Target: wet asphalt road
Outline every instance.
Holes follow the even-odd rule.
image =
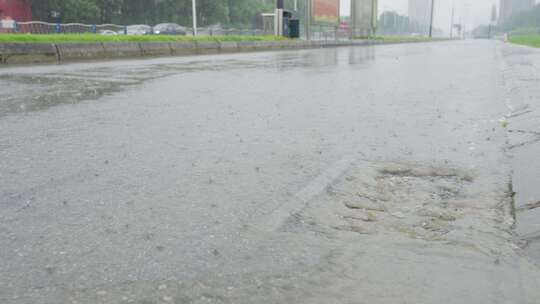
[[[340,276],[330,258],[349,255],[338,250],[342,237],[319,239],[322,232],[296,227],[293,234],[275,223],[288,222],[287,214],[319,194],[355,162],[403,162],[459,169],[479,177],[483,184],[470,192],[499,193],[502,201],[512,172],[512,162],[507,149],[507,134],[500,121],[508,112],[500,42],[468,41],[401,45],[104,62],[0,69],[0,288],[0,303],[204,303],[208,302],[247,303],[263,299],[269,303],[349,303],[360,303],[349,287],[336,287],[324,301],[318,293],[332,278]],[[393,287],[373,283],[365,294],[365,303],[440,303],[443,292],[422,293],[430,284],[423,268],[412,262],[410,267],[422,283],[410,290],[405,278]],[[503,279],[496,284],[487,284],[474,293],[465,293],[443,302],[493,303],[493,294]],[[499,256],[492,256],[502,238],[509,244],[508,232],[489,233],[501,238],[484,244],[498,266]],[[529,303],[528,294],[516,288],[494,298],[522,295],[518,303]],[[405,260],[414,250],[389,244],[384,253],[403,252]],[[339,267],[355,268],[354,261],[341,258]],[[466,290],[468,283],[455,283],[456,292]],[[447,182],[460,189],[464,178]],[[433,281],[446,286],[443,274]],[[428,243],[431,235],[417,237]],[[322,270],[313,279],[313,268]]]

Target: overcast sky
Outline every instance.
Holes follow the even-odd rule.
[[[499,0],[435,0],[435,17],[434,22],[436,27],[441,29],[446,32],[450,30],[452,6],[454,2],[455,9],[455,22],[458,23],[461,17],[462,22],[470,29],[481,24],[488,24],[490,17],[492,4],[496,3],[498,8]],[[379,13],[386,11],[396,11],[401,14],[407,15],[408,0],[379,0]],[[342,15],[350,15],[350,0],[341,0],[342,10]]]

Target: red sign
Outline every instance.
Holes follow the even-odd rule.
[[[31,16],[31,7],[30,0],[0,0],[0,19],[15,20],[20,22],[25,21],[30,21],[32,17]]]
[[[313,19],[313,23],[338,25],[340,17],[340,0],[312,0]]]

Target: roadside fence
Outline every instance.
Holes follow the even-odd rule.
[[[20,33],[43,34],[63,33],[67,34],[76,33],[101,33],[107,31],[112,31],[116,33],[123,33],[127,27],[121,25],[111,24],[93,25],[78,23],[68,23],[64,24],[60,23],[50,23],[38,21],[18,22],[11,20],[3,20],[0,23],[0,32],[9,33]]]
[[[98,25],[78,23],[51,23],[38,21],[18,22],[11,20],[0,20],[0,34],[5,33],[57,34],[79,34],[90,33],[106,35],[141,35],[154,33],[153,27],[146,25],[132,25],[102,24]],[[250,36],[273,35],[273,26],[269,26],[264,29],[259,29],[255,28],[249,29],[225,28],[213,26],[198,28],[198,35],[203,36]],[[335,27],[314,26],[311,28],[310,39],[327,41],[336,40],[347,40],[354,38],[362,37],[361,33],[352,34],[351,29]],[[193,35],[193,28],[179,26],[180,30],[175,34],[184,35]],[[301,26],[301,36],[306,39],[305,27]]]
[[[104,24],[98,25],[78,23],[51,23],[39,21],[19,22],[11,20],[0,20],[0,33],[20,33],[43,34],[79,34],[90,33],[108,35],[128,35],[153,34],[153,27],[146,25],[130,25]],[[197,29],[198,35],[210,36],[237,35],[245,36],[264,35],[271,35],[274,33],[260,29],[239,29],[231,28],[227,29],[219,27],[202,27]],[[193,35],[193,28],[177,26],[182,29],[175,33],[182,35]]]

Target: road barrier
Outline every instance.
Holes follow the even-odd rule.
[[[20,22],[13,21],[9,22],[4,22],[0,23],[0,33],[19,33],[42,34],[71,34],[94,33],[102,33],[106,31],[115,33],[126,34],[126,26],[114,24],[108,24],[94,25],[78,23],[51,23],[39,21]]]
[[[106,24],[94,24],[72,23],[52,23],[37,21],[20,22],[9,20],[9,22],[5,21],[0,22],[0,33],[17,33],[40,34],[83,34],[88,33],[110,35],[118,35],[153,34],[153,27],[148,25],[130,25]],[[197,32],[198,36],[249,36],[272,35],[272,32],[259,29],[244,29],[228,28],[228,29],[212,27],[200,27]],[[193,35],[192,28],[181,26],[182,30],[176,34],[186,35]],[[150,32],[140,32],[141,30],[136,27],[145,26]],[[136,28],[132,29],[131,29],[132,26]]]
[[[83,34],[88,33],[110,35],[132,35],[153,34],[153,26],[141,24],[142,25],[96,24],[72,23],[53,23],[38,21],[19,22],[11,20],[0,22],[0,33],[17,33],[40,34]],[[258,29],[256,28],[250,29],[228,28],[214,27],[199,27],[197,30],[197,36],[251,36],[274,35],[273,29]],[[312,27],[311,38],[315,40],[347,40],[354,36],[350,30],[338,28],[333,26],[322,26]],[[181,31],[177,34],[189,35],[193,35],[193,29],[189,27],[181,27]]]

